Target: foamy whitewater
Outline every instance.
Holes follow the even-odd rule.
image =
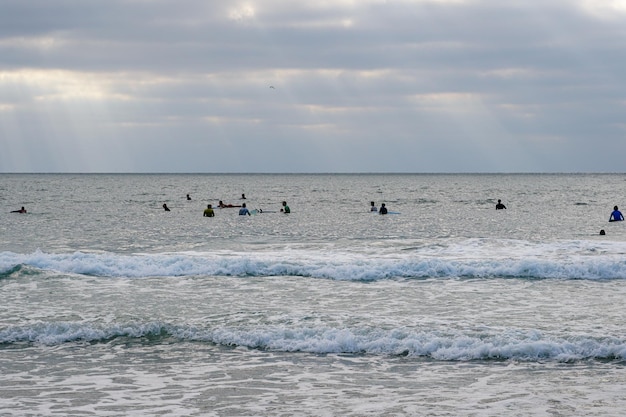
[[[626,407],[626,336],[624,329],[626,290],[626,222],[607,222],[614,205],[626,208],[621,191],[626,184],[626,175],[34,175],[0,174],[0,415],[118,416],[139,415],[196,416],[399,416],[403,415],[464,416],[622,416]],[[214,218],[202,217],[206,206],[221,201],[264,211],[251,216],[238,216],[238,208],[216,209]],[[383,203],[394,213],[383,216],[369,212],[370,202]],[[291,214],[280,213],[282,200],[290,205]],[[29,214],[9,213],[25,205]],[[495,211],[498,198],[508,209]]]

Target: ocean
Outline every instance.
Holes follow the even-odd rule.
[[[0,174],[0,416],[623,416],[626,409],[626,222],[607,222],[614,205],[625,206],[626,174],[144,174]],[[203,217],[203,209],[220,201],[263,211],[251,216],[239,216],[237,208],[215,209],[215,217]],[[395,213],[383,216],[369,211],[371,200]],[[287,202],[292,213],[280,213],[282,200]],[[498,198],[506,205],[506,210],[494,210]],[[24,206],[28,214],[9,213]]]

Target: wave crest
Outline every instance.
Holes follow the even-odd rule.
[[[47,271],[102,277],[125,277],[234,276],[238,277],[295,276],[341,280],[368,281],[401,278],[415,279],[438,278],[513,278],[536,279],[626,279],[626,264],[623,245],[615,248],[602,247],[590,242],[567,242],[548,245],[523,242],[502,244],[469,239],[459,244],[398,249],[394,247],[381,252],[347,252],[323,250],[293,250],[192,253],[194,252],[128,255],[109,253],[91,253],[79,252],[54,254],[37,251],[30,254],[0,253],[0,278],[20,272],[20,266]]]
[[[421,357],[444,361],[505,360],[534,361],[549,360],[563,362],[586,360],[626,360],[626,341],[613,337],[595,338],[584,336],[547,336],[538,331],[507,331],[492,334],[448,333],[437,331],[402,329],[387,330],[366,328],[355,329],[322,327],[290,328],[274,326],[245,328],[218,327],[209,329],[192,326],[182,326],[156,322],[119,324],[106,327],[76,322],[60,323],[39,323],[34,325],[10,327],[0,330],[0,344],[7,345],[31,344],[54,345],[79,342],[94,343],[108,343],[119,340],[137,343],[159,343],[166,339],[173,339],[182,342],[199,342],[227,346],[237,346],[271,351],[290,352],[303,352],[317,354],[354,354]]]

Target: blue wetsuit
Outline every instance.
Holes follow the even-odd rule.
[[[614,210],[611,215],[609,221],[609,222],[618,221],[623,221],[624,219],[624,218],[622,214],[619,210]]]

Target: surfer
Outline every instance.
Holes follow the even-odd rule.
[[[241,199],[246,199],[245,193],[242,193],[241,195]]]
[[[619,221],[623,221],[624,220],[624,216],[622,214],[618,209],[618,206],[614,206],[614,210],[611,214],[609,220],[609,222]]]
[[[248,209],[247,210],[246,205],[247,204],[243,203],[240,210],[239,211],[239,215],[246,215],[250,216],[251,215]]]
[[[164,206],[162,206],[165,211],[170,211],[170,210],[167,206],[165,202],[163,205]]]
[[[280,211],[286,213],[290,213],[290,209],[285,200],[284,202],[283,200],[282,204],[283,208],[282,207]]]
[[[190,194],[187,194],[186,197],[186,198],[189,202],[191,199]]]
[[[22,209],[16,210],[11,211],[11,213],[25,213],[23,214],[27,213],[27,211],[23,205],[21,208]]]
[[[371,204],[370,211],[372,212],[376,212],[378,211],[374,201],[372,201]]]
[[[506,206],[503,204],[502,204],[500,199],[498,199],[498,203],[496,205],[496,210],[505,209],[506,209]]]
[[[241,207],[241,206],[229,204],[224,204],[222,200],[220,200],[218,204],[219,207],[222,208],[230,208]]]
[[[207,208],[205,209],[203,213],[203,217],[214,217],[215,215],[214,211],[211,204],[208,204]]]
[[[379,211],[378,211],[380,215],[386,215],[388,212],[387,207],[386,209],[385,203],[382,203],[380,208]]]

